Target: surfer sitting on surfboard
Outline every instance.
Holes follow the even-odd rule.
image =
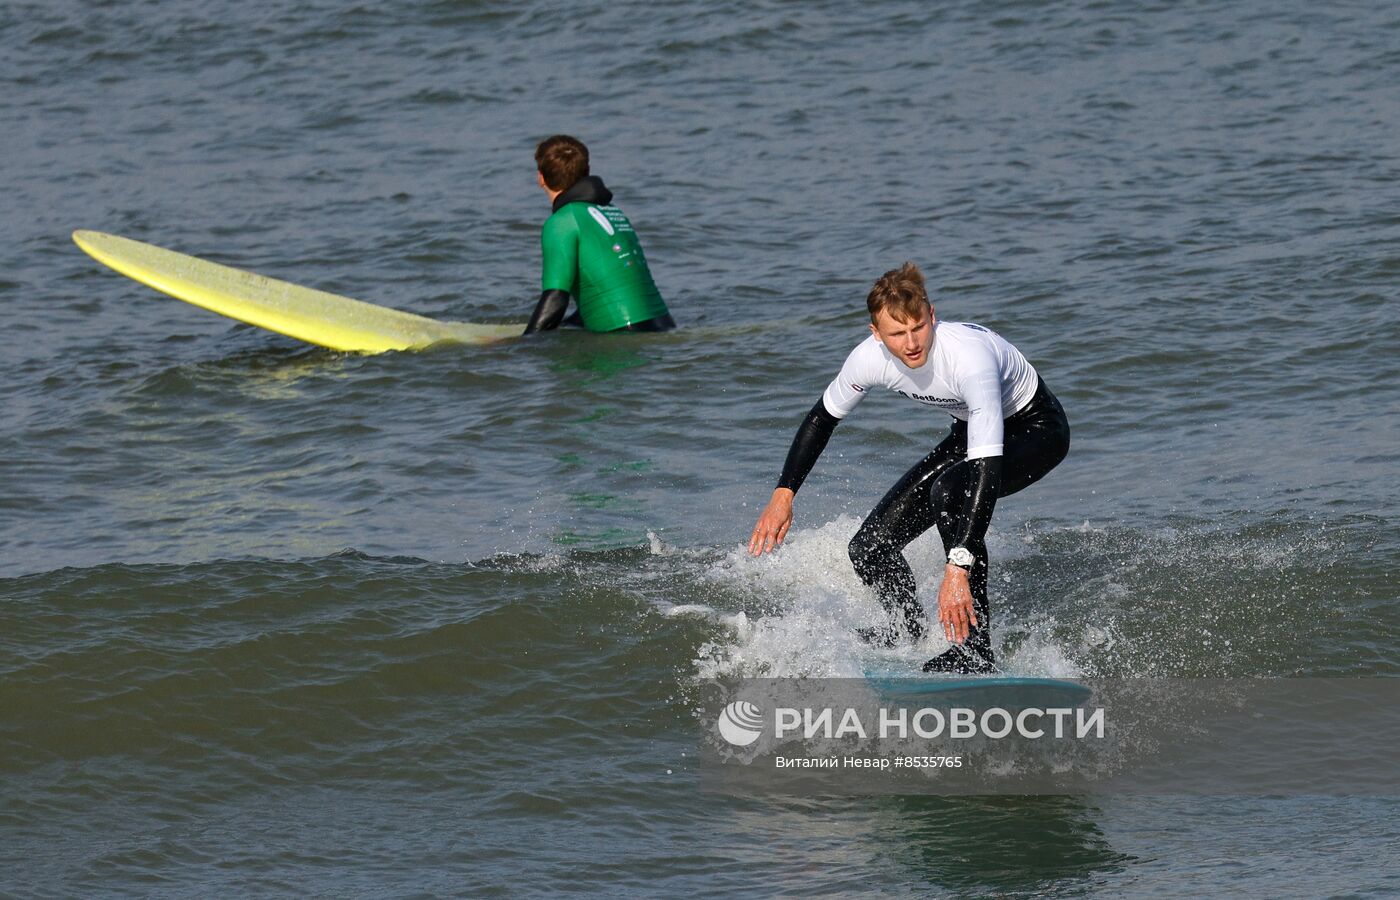
[[[590,175],[588,150],[581,141],[566,135],[554,135],[536,147],[537,181],[550,197],[553,212],[542,228],[543,259],[542,292],[523,334],[527,335],[565,325],[579,325],[591,331],[661,331],[676,327],[649,271],[638,237],[628,218],[612,202],[612,195],[600,178]],[[577,311],[566,320],[565,315],[571,295],[578,303]]]
[[[1023,355],[1003,338],[978,324],[937,321],[919,268],[908,263],[881,276],[867,297],[872,334],[849,354],[842,368],[803,421],[791,445],[777,488],[753,530],[748,551],[756,557],[780,544],[791,526],[793,497],[821,453],[838,422],[851,412],[871,387],[882,386],[927,407],[945,411],[955,418],[950,433],[931,453],[912,467],[881,499],[849,544],[849,554],[858,577],[875,591],[891,618],[887,626],[861,630],[862,639],[890,647],[904,636],[916,641],[925,633],[926,614],[916,599],[914,575],[901,550],[913,539],[936,525],[948,556],[938,597],[939,617],[952,648],[924,664],[924,672],[976,673],[994,670],[987,595],[988,565],[985,535],[997,498],[1017,492],[1040,479],[1064,458],[1069,448],[1069,425],[1061,405]]]

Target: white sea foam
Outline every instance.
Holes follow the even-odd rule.
[[[701,604],[663,604],[658,604],[658,609],[662,614],[673,617],[690,615],[708,618],[723,618],[717,609]]]
[[[873,668],[885,672],[916,672],[924,661],[946,649],[949,643],[936,634],[915,645],[905,644],[890,650],[873,649],[859,640],[855,629],[885,622],[885,614],[871,591],[855,576],[845,548],[861,522],[853,516],[843,516],[816,528],[794,530],[780,551],[757,558],[749,556],[746,546],[737,546],[711,567],[707,577],[728,587],[736,587],[754,596],[765,611],[743,619],[744,629],[736,628],[731,638],[703,645],[695,662],[699,677],[860,677]],[[1078,672],[1067,653],[1047,638],[1025,640],[1015,654],[1002,663],[1016,674],[1071,675]],[[934,608],[944,556],[936,535],[928,534],[913,542],[905,552],[920,581],[919,599],[926,609]],[[1024,540],[999,538],[991,541],[999,558],[1026,553]],[[993,592],[992,601],[1000,623],[1012,624],[1007,599]]]

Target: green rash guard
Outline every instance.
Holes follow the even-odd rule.
[[[597,332],[611,331],[668,315],[667,308],[653,280],[635,230],[621,210],[611,204],[612,194],[596,176],[588,176],[555,199],[554,211],[542,229],[543,264],[541,290],[561,290],[570,294],[577,300],[579,315],[586,329]]]

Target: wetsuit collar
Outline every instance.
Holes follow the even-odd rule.
[[[556,212],[568,203],[577,202],[582,202],[600,205],[607,205],[611,201],[613,194],[604,184],[601,178],[590,175],[581,179],[568,189],[562,193],[553,201],[552,212]]]

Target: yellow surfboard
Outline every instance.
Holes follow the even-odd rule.
[[[524,326],[445,322],[281,281],[130,239],[94,231],[80,230],[73,232],[74,243],[93,258],[120,273],[178,299],[234,319],[316,345],[343,351],[377,353],[393,350],[415,350],[442,343],[483,344],[520,336]]]

